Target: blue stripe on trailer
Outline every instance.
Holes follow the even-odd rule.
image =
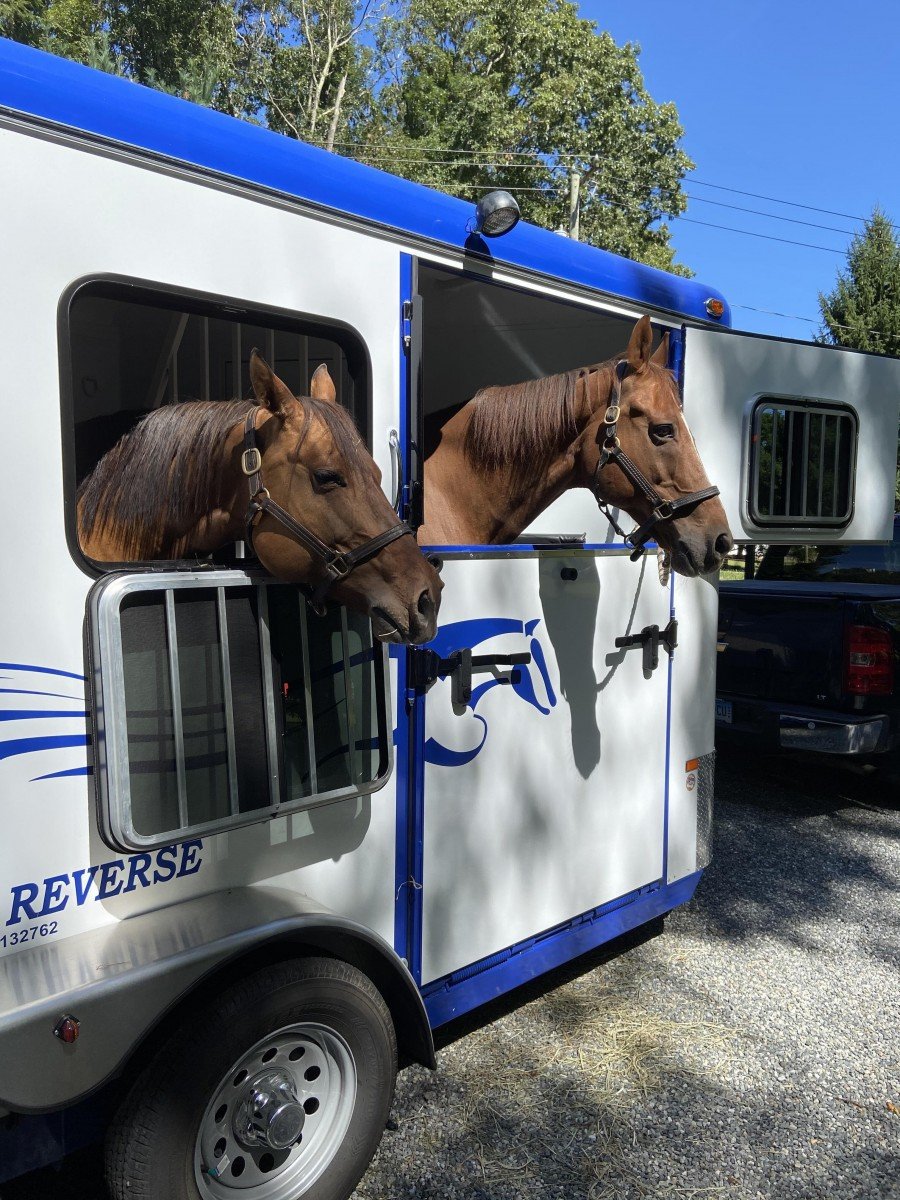
[[[524,222],[490,245],[470,232],[475,206],[381,171],[123,79],[0,38],[0,108],[169,160],[186,164],[327,210],[335,211],[481,259],[514,266],[709,323],[704,303],[712,296],[727,306],[719,325],[730,325],[729,308],[718,290],[621,257]]]
[[[690,900],[702,875],[701,870],[667,885],[653,884],[599,907],[539,936],[517,944],[427,985],[422,990],[430,1022],[436,1028],[586,953],[666,913]]]

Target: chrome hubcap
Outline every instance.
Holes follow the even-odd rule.
[[[202,1117],[195,1144],[194,1164],[196,1183],[204,1200],[236,1200],[240,1191],[249,1200],[292,1200],[303,1195],[334,1159],[349,1128],[355,1102],[357,1083],[356,1065],[348,1045],[337,1032],[323,1025],[304,1023],[283,1028],[256,1043],[220,1080]]]
[[[245,1086],[242,1096],[235,1109],[232,1126],[236,1138],[246,1148],[251,1149],[257,1146],[267,1146],[275,1151],[287,1149],[300,1139],[306,1114],[295,1093],[292,1078],[282,1071],[270,1071],[257,1077]]]

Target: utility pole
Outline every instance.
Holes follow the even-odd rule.
[[[579,171],[571,169],[569,175],[569,221],[568,236],[579,241],[580,231],[580,191],[581,175]]]

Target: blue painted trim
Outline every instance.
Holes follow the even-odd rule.
[[[543,934],[508,948],[496,955],[426,985],[422,990],[431,1026],[435,1028],[472,1010],[551,970],[668,912],[691,899],[702,875],[702,870],[666,886],[656,883],[599,907]]]
[[[0,759],[4,759],[18,755],[44,751],[48,750],[75,747],[84,747],[88,745],[88,737],[82,733],[78,735],[57,735],[0,741]]]
[[[171,161],[179,162],[332,212],[337,212],[480,259],[520,268],[667,311],[683,314],[710,324],[704,303],[711,296],[727,305],[719,325],[731,324],[728,306],[720,292],[701,284],[621,257],[524,222],[490,244],[471,233],[474,205],[328,152],[114,76],[0,38],[0,108]]]
[[[667,880],[668,868],[670,785],[672,704],[674,661],[677,648],[668,658],[667,675],[666,724],[663,839],[662,876],[663,881]],[[675,571],[670,573],[669,588],[669,611],[670,621],[675,615]]]
[[[574,543],[570,545],[509,543],[462,545],[426,545],[421,548],[426,552],[440,554],[444,556],[477,554],[482,555],[525,556],[540,552],[567,553],[625,551],[629,549],[624,543],[614,542],[610,543]],[[655,552],[656,542],[647,542],[647,549]]]
[[[0,671],[10,670],[46,674],[73,679],[84,682],[84,675],[52,668],[25,664],[0,662]],[[5,43],[0,38],[0,50]]]
[[[409,960],[409,902],[407,894],[410,875],[410,780],[412,769],[412,732],[408,712],[407,666],[409,651],[408,647],[398,647],[390,652],[397,661],[396,731],[395,736],[396,794],[394,936],[394,949],[401,958]],[[408,425],[409,419],[409,359],[403,341],[405,323],[401,320],[399,324],[399,434],[404,485],[408,479],[409,445]],[[404,253],[400,257],[399,306],[412,297],[412,258]]]

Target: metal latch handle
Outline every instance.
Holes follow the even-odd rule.
[[[677,645],[677,636],[678,624],[674,616],[662,632],[657,625],[646,626],[639,633],[616,638],[614,643],[617,648],[626,649],[638,646],[643,648],[643,669],[651,673],[659,664],[659,647],[662,642],[671,658]]]

